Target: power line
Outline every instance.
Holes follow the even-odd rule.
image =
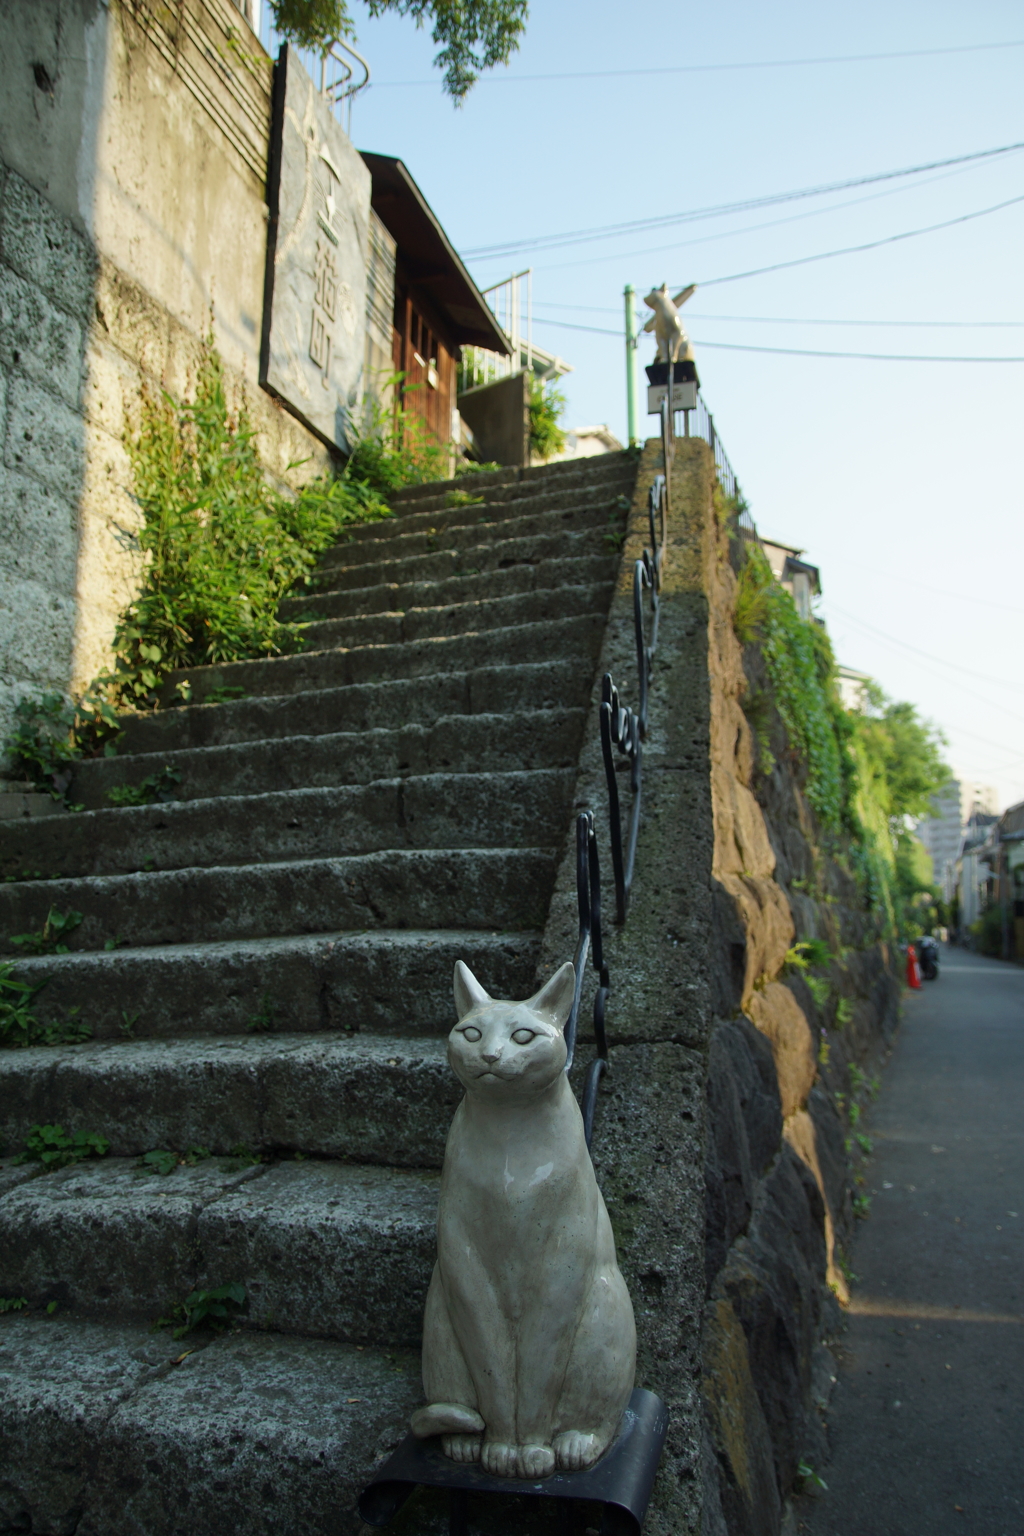
[[[861,186],[923,174],[930,171],[991,159],[1019,151],[1024,145],[1023,141],[986,150],[902,168],[725,204],[716,205],[638,220],[503,243],[485,247],[469,249],[462,253],[468,260],[516,254],[528,250],[547,250],[562,246],[669,227],[675,224],[725,216],[795,200],[820,196]]]
[[[1024,321],[998,320],[965,321],[945,320],[904,320],[836,319],[801,317],[775,317],[703,314],[687,309],[688,316],[699,321],[794,325],[844,326],[864,326],[898,328],[1024,328]],[[555,301],[535,301],[533,307],[569,311],[621,315],[622,307],[565,304]]]
[[[883,641],[889,641],[889,645],[901,645],[905,651],[913,651],[914,656],[923,656],[927,662],[935,662],[942,667],[948,667],[955,671],[960,671],[967,677],[975,677],[980,682],[987,682],[997,688],[1012,688],[1013,686],[999,677],[990,677],[988,673],[977,673],[969,667],[958,667],[955,662],[949,662],[942,656],[934,656],[928,651],[924,651],[917,645],[910,645],[910,641],[900,641],[895,634],[887,634],[853,613],[849,613],[834,602],[829,602],[829,606],[846,619],[875,634]],[[1003,705],[993,705],[993,708],[1003,708]]]
[[[691,336],[692,343],[701,348],[793,356],[881,361],[935,362],[958,363],[1024,363],[1024,356],[968,356],[893,354],[878,354],[862,352],[760,346],[753,344],[734,344],[704,340]],[[624,331],[590,326],[535,316],[534,323],[624,339]]]
[[[694,344],[711,349],[794,356],[880,361],[963,363],[1024,363],[1024,356],[963,356],[920,354],[881,354],[849,351],[758,346],[751,344],[732,344],[723,342],[701,341],[693,338]]]
[[[515,83],[637,77],[693,73],[734,71],[886,61],[1000,50],[1024,46],[1024,39],[1003,42],[856,55],[811,57],[773,60],[696,64],[635,69],[590,71],[522,75],[518,74],[482,75],[477,83]],[[374,81],[371,89],[380,89],[435,85],[437,80],[423,78],[403,81]]]
[[[843,255],[859,253],[908,239],[942,230],[1000,211],[1010,206],[1024,202],[1022,195],[985,208],[935,224],[900,233],[869,242],[801,258],[797,258],[715,279],[705,279],[699,285],[703,288],[765,274]]]

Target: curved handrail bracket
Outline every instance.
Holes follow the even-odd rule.
[[[571,1069],[574,1059],[584,976],[588,956],[591,952],[599,983],[594,1002],[594,1029],[597,1057],[588,1068],[583,1091],[582,1108],[587,1148],[591,1146],[598,1081],[608,1067],[605,1025],[605,1013],[610,984],[607,967],[604,962],[601,928],[600,877],[598,849],[593,812],[585,811],[578,815],[576,824],[577,876],[577,894],[579,914],[579,934],[575,956],[576,984],[572,1007],[564,1032],[567,1049],[566,1073]]]

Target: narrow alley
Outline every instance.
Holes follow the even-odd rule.
[[[968,1536],[1019,1536],[1024,1529],[1024,1034],[1024,970],[960,950],[943,948],[939,980],[908,996],[901,1033],[866,1128],[875,1143],[870,1167],[871,1215],[860,1229],[851,1261],[857,1276],[828,1420],[833,1457],[822,1473],[828,1491],[798,1500],[797,1528],[814,1536]]]

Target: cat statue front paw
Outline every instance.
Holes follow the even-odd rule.
[[[500,1441],[486,1442],[482,1446],[481,1463],[484,1470],[494,1476],[513,1477],[534,1480],[549,1476],[555,1469],[555,1454],[550,1446],[535,1444],[517,1445]]]
[[[481,1436],[477,1434],[451,1434],[442,1436],[442,1449],[444,1454],[457,1463],[478,1463],[481,1458]]]
[[[581,1471],[593,1465],[600,1457],[602,1450],[601,1444],[596,1434],[577,1431],[568,1431],[557,1435],[553,1442],[553,1449],[558,1469],[565,1471]]]

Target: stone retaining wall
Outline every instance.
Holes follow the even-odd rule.
[[[230,0],[185,0],[173,9],[144,0],[40,0],[7,8],[0,70],[0,741],[7,735],[16,698],[46,689],[81,690],[108,663],[116,617],[137,589],[142,568],[125,435],[136,423],[144,388],[185,398],[194,385],[202,338],[211,333],[224,360],[231,405],[247,404],[265,465],[277,477],[296,461],[312,476],[329,463],[324,447],[257,386],[267,218],[264,181],[269,131],[270,61]]]

